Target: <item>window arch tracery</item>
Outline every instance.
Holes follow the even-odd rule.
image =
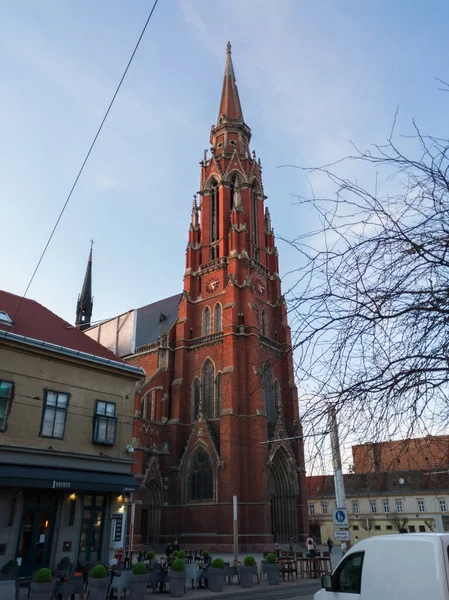
[[[193,456],[190,464],[188,478],[188,492],[189,500],[213,500],[214,494],[213,495],[214,479],[213,464],[210,456],[204,448],[200,447]]]
[[[141,414],[143,419],[154,420],[156,394],[156,390],[151,390],[146,393],[141,402]]]
[[[222,331],[222,308],[220,303],[216,303],[215,307],[214,308],[214,332],[216,333]]]
[[[215,371],[213,362],[209,359],[207,359],[204,364],[202,370],[202,381],[201,385],[202,391],[202,408],[204,416],[208,418],[214,418],[215,411],[214,408],[215,403],[214,384],[214,371]]]
[[[213,180],[210,190],[210,225],[211,223],[210,232],[210,261],[218,258],[219,223],[219,189],[217,180]]]
[[[222,410],[222,374],[218,372],[215,383],[216,391],[215,389],[216,394],[215,413],[215,418],[220,418]]]
[[[200,403],[201,391],[200,381],[197,376],[192,382],[191,401],[191,421],[196,421],[198,417],[200,407]]]
[[[207,305],[203,311],[203,321],[202,325],[203,331],[203,335],[209,335],[211,332],[211,313],[210,309]]]
[[[271,436],[273,432],[276,421],[276,416],[274,392],[273,379],[273,372],[272,368],[269,363],[265,363],[263,370],[263,378],[264,400],[264,409],[267,415],[268,419],[268,428],[269,436]]]

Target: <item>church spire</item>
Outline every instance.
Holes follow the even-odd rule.
[[[83,330],[90,327],[93,306],[92,287],[92,250],[93,240],[92,240],[86,272],[81,293],[78,297],[76,313],[76,320],[75,324],[78,329]]]
[[[228,41],[226,48],[226,61],[223,85],[219,109],[217,125],[224,121],[237,121],[244,122],[243,117],[233,66],[231,54],[231,45]]]

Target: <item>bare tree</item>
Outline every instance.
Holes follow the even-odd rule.
[[[404,437],[428,431],[439,433],[449,422],[448,382],[449,368],[449,141],[422,135],[415,126],[415,135],[406,140],[410,155],[402,152],[391,137],[385,146],[374,146],[369,152],[360,152],[334,165],[316,169],[304,169],[309,177],[325,176],[335,188],[335,195],[324,198],[299,198],[299,203],[313,208],[322,225],[309,235],[291,241],[301,254],[296,284],[289,292],[294,347],[296,352],[299,379],[308,382],[310,392],[304,400],[303,421],[306,430],[322,426],[327,405],[337,406],[341,428],[354,439],[382,440],[398,434]],[[335,173],[359,160],[364,168],[373,168],[376,173],[376,184],[373,191]]]
[[[368,532],[369,532],[374,528],[375,520],[369,517],[367,518],[361,518],[359,522],[361,528]]]
[[[429,529],[432,532],[434,532],[436,527],[435,520],[433,519],[425,519],[425,524]]]
[[[409,521],[409,519],[403,516],[405,515],[402,514],[397,512],[393,512],[388,515],[388,520],[395,528],[398,532],[400,532],[405,529],[405,528]]]

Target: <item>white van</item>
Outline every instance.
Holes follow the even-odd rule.
[[[314,595],[315,600],[449,600],[449,534],[430,533],[428,534],[403,534],[372,537],[359,542],[343,557],[332,575],[324,575],[321,580],[323,588]]]

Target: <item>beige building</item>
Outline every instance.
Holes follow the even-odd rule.
[[[401,530],[408,533],[438,531],[449,531],[449,476],[448,472],[412,471],[396,471],[391,472],[344,475],[346,502],[350,526],[351,543],[371,536],[397,533]],[[333,512],[336,508],[333,476],[311,476],[307,478],[308,494],[309,531],[324,544],[329,537],[334,540]]]
[[[65,555],[79,565],[112,558],[116,548],[125,546],[125,501],[137,486],[131,472],[132,464],[132,427],[135,386],[144,374],[140,369],[124,363],[108,350],[34,301],[26,300],[5,292],[0,292],[0,565],[12,558],[17,558],[21,564],[21,575],[26,576],[41,566],[55,566]]]

